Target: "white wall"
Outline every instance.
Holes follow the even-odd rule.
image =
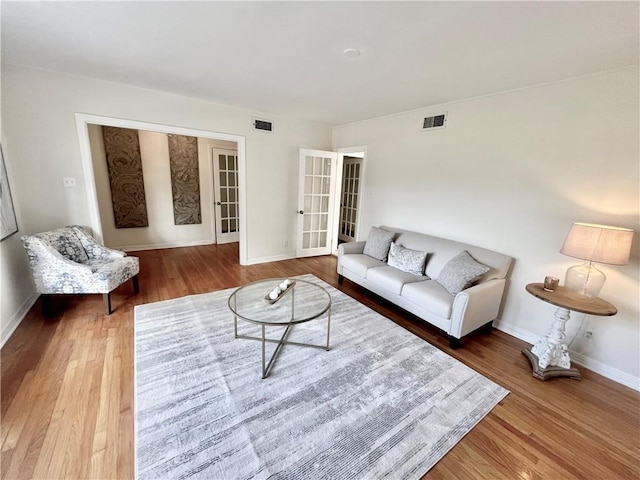
[[[215,237],[213,217],[213,185],[211,156],[213,147],[222,145],[236,149],[236,143],[198,138],[201,220],[202,224],[174,225],[171,179],[167,135],[160,132],[138,131],[149,225],[141,228],[116,228],[111,200],[111,194],[101,125],[89,125],[89,133],[95,181],[104,241],[106,245],[128,251],[215,243]]]
[[[564,279],[566,268],[581,262],[558,253],[572,222],[581,221],[640,229],[638,67],[581,78],[336,127],[333,134],[333,146],[367,145],[365,177],[366,195],[363,201],[360,236],[366,239],[370,226],[384,224],[430,233],[482,246],[513,256],[516,260],[499,328],[533,342],[552,324],[554,308],[525,293],[525,284],[540,281],[548,274]],[[579,337],[573,344],[573,359],[623,383],[640,389],[639,233],[635,233],[631,263],[625,267],[601,266],[608,278],[600,296],[614,303],[620,312],[614,317],[586,317],[586,328],[594,333],[590,343]],[[447,128],[428,132],[421,131],[422,117],[448,111]],[[570,340],[584,317],[574,313],[567,327]]]
[[[7,65],[2,65],[2,126],[5,157],[13,171],[12,185],[14,198],[22,213],[21,234],[38,232],[70,224],[89,225],[90,217],[74,114],[81,113],[246,136],[247,230],[247,254],[249,263],[294,256],[298,162],[298,146],[330,149],[331,129],[326,125],[277,117],[267,114],[119,84],[54,72]],[[2,307],[1,328],[33,294],[25,265],[26,261],[18,246],[4,248],[6,240],[3,244],[2,256],[17,257],[16,264],[5,270],[3,262]],[[275,123],[274,133],[255,132],[252,128],[253,116],[272,119]],[[77,188],[63,188],[62,177],[76,177]]]
[[[23,220],[20,207],[15,192],[15,183],[13,173],[13,162],[6,157],[9,149],[9,143],[4,133],[4,116],[0,114],[0,134],[7,174],[11,191],[19,231],[4,239],[0,244],[0,346],[7,340],[37,298],[30,275],[27,261],[20,239],[24,232]],[[2,84],[1,75],[4,71],[4,67],[0,66],[0,85]],[[2,98],[0,94],[0,112],[3,105]]]

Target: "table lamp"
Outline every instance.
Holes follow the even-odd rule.
[[[624,265],[628,263],[634,230],[610,226],[581,223],[574,223],[568,233],[560,252],[565,255],[588,261],[584,264],[571,267],[566,271],[565,287],[589,297],[597,297],[606,279],[605,274],[596,268],[592,262],[616,265]]]

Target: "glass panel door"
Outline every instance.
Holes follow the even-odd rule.
[[[361,181],[360,176],[362,159],[352,157],[344,156],[343,171],[342,188],[340,210],[340,217],[338,239],[346,242],[355,241],[357,233],[358,210],[360,195],[360,185]]]
[[[213,149],[214,191],[216,235],[216,243],[227,243],[239,241],[238,175],[237,152],[230,150]]]
[[[321,255],[330,253],[332,233],[333,207],[335,200],[335,188],[337,153],[320,151],[301,149],[300,154],[300,170],[298,219],[298,233],[297,256],[304,256]]]

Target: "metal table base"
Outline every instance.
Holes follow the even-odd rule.
[[[269,374],[274,364],[284,345],[291,345],[324,349],[329,352],[330,346],[331,301],[329,297],[329,303],[326,310],[327,318],[326,345],[321,345],[289,341],[287,339],[288,335],[295,324],[295,309],[294,311],[295,288],[289,292],[291,299],[291,323],[285,323],[277,324],[260,322],[241,317],[242,319],[261,326],[261,336],[259,337],[238,334],[238,315],[234,314],[234,337],[237,339],[243,339],[261,341],[262,345],[261,351],[262,357],[262,379],[265,379]],[[272,339],[266,337],[266,325],[270,325],[278,327],[286,326],[284,333],[280,339]],[[266,361],[266,342],[278,343],[270,359]],[[233,299],[234,307],[232,311],[236,312],[236,298],[234,295]],[[322,315],[321,313],[316,319]]]
[[[261,324],[261,337],[256,337],[245,335],[239,335],[237,331],[237,317],[234,315],[234,338],[239,339],[262,341],[262,379],[265,379],[268,375],[284,345],[292,345],[316,348],[330,350],[329,341],[330,343],[330,322],[331,312],[329,308],[327,313],[328,317],[327,322],[327,338],[326,345],[319,345],[299,342],[287,341],[287,338],[294,324],[287,325],[281,339],[276,339],[266,338],[266,324]],[[277,343],[277,345],[267,364],[266,361],[266,342]]]

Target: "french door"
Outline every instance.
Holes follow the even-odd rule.
[[[360,196],[361,170],[362,158],[350,157],[344,155],[343,166],[342,186],[340,208],[340,215],[338,239],[347,242],[355,241],[357,235],[358,215],[358,211]]]
[[[213,148],[212,157],[214,177],[214,202],[216,237],[216,244],[239,242],[239,200],[237,151]]]
[[[338,156],[335,152],[316,150],[300,149],[299,162],[299,186],[297,244],[296,255],[301,257],[330,254],[331,250],[336,193],[337,164]]]

